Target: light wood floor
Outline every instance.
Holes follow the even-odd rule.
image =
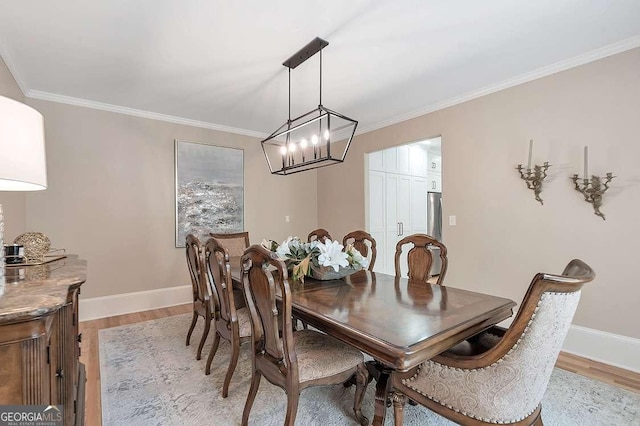
[[[98,330],[123,325],[161,318],[169,316],[190,313],[192,308],[191,303],[177,306],[83,322],[80,323],[80,330],[83,336],[81,361],[85,364],[87,371],[86,396],[86,426],[101,426],[101,406],[98,338]],[[561,353],[556,365],[560,368],[635,392],[640,393],[640,374],[621,369],[566,353]],[[194,335],[191,340],[198,341],[199,337]]]

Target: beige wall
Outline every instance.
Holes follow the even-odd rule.
[[[25,195],[21,192],[14,192],[0,191],[0,204],[2,207],[4,219],[4,243],[12,242],[17,236],[25,231]],[[23,102],[24,97],[19,87],[0,56],[0,96],[5,96]]]
[[[451,285],[509,297],[519,302],[534,274],[539,271],[559,273],[571,258],[582,258],[596,270],[597,280],[585,287],[574,324],[633,337],[640,338],[639,279],[635,271],[638,260],[640,232],[640,171],[640,49],[636,49],[443,110],[356,137],[345,164],[318,170],[318,224],[337,236],[365,226],[365,153],[441,135],[443,159],[444,240],[449,250],[449,271],[445,282]],[[582,171],[582,148],[589,145],[591,172],[601,175],[611,171],[617,176],[604,200],[605,221],[594,215],[593,210],[572,187],[569,176]],[[528,139],[534,139],[534,161],[539,164],[547,160],[553,165],[543,190],[544,207],[537,203],[514,168],[518,163],[527,163]],[[457,215],[457,227],[448,226],[447,215]],[[353,190],[338,191],[347,181]]]
[[[269,172],[258,139],[254,138],[45,101],[27,99],[28,103],[40,111],[45,119],[49,187],[46,191],[27,193],[26,225],[28,229],[43,232],[50,237],[54,245],[79,254],[89,262],[89,279],[83,289],[83,297],[93,297],[185,285],[189,283],[183,249],[175,249],[174,206],[174,139],[193,141],[244,149],[245,173],[245,225],[254,244],[265,238],[283,239],[290,235],[305,235],[317,225],[316,172],[289,177],[272,176]],[[292,221],[285,224],[285,215],[289,215]]]

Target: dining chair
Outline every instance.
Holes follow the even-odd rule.
[[[311,242],[317,240],[323,243],[324,243],[326,239],[332,240],[332,239],[328,231],[322,228],[318,228],[308,234],[308,242]]]
[[[204,246],[204,257],[207,276],[211,285],[215,303],[214,314],[214,326],[215,330],[214,341],[206,365],[205,374],[209,375],[211,371],[211,365],[218,348],[221,338],[229,342],[231,346],[231,356],[224,382],[222,392],[223,399],[227,397],[229,385],[237,364],[241,344],[250,340],[251,328],[248,309],[244,307],[237,309],[234,298],[228,250],[215,238],[210,238]]]
[[[557,358],[577,307],[583,285],[593,280],[595,275],[592,269],[580,260],[574,259],[566,267],[561,275],[539,273],[533,278],[514,321],[508,329],[493,327],[480,334],[475,351],[465,355],[445,352],[407,372],[396,374],[392,379],[395,425],[402,425],[404,401],[408,398],[461,425],[509,424],[514,425],[542,425],[541,403]]]
[[[216,238],[228,251],[230,257],[240,257],[249,246],[250,244],[249,237],[249,233],[245,231],[246,232],[232,233],[209,233],[210,237]]]
[[[368,373],[364,364],[364,358],[361,352],[328,335],[312,330],[292,331],[292,296],[285,264],[272,253],[257,244],[249,248],[242,257],[243,287],[251,317],[252,339],[252,379],[242,418],[242,425],[247,425],[251,409],[263,376],[271,383],[283,389],[287,395],[287,407],[284,425],[294,426],[301,391],[307,387],[343,383],[356,374],[356,388],[353,407],[358,422],[363,425],[368,424],[368,419],[361,414],[361,406],[368,380]],[[282,326],[279,332],[279,320]]]
[[[343,246],[347,247],[348,244],[352,244],[356,250],[358,250],[363,256],[369,260],[368,270],[372,271],[375,264],[377,251],[376,248],[376,241],[368,232],[361,230],[357,230],[351,232],[344,236],[343,241]]]
[[[200,361],[202,350],[210,329],[210,325],[213,318],[214,303],[211,298],[206,276],[204,271],[203,250],[200,240],[194,234],[189,234],[186,238],[186,258],[192,284],[193,300],[193,315],[191,324],[186,339],[186,346],[190,346],[190,339],[196,324],[199,317],[203,317],[205,322],[205,327],[198,348],[196,359]]]
[[[400,259],[402,254],[403,245],[414,244],[407,254],[408,278],[427,282],[431,277],[430,272],[434,261],[432,249],[439,249],[439,255],[442,265],[440,273],[437,275],[436,284],[442,284],[447,270],[447,250],[445,245],[437,240],[433,237],[425,234],[415,234],[405,237],[396,244],[395,263],[395,277],[401,277]]]

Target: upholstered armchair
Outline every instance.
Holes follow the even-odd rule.
[[[523,425],[542,425],[541,410],[541,401],[545,392],[557,358],[577,307],[583,284],[592,281],[595,275],[591,268],[581,260],[572,260],[561,275],[537,274],[530,285],[519,310],[509,329],[490,329],[468,342],[465,355],[460,351],[448,351],[408,372],[396,375],[392,378],[395,425],[402,425],[404,403],[407,397],[441,415],[463,425],[498,424]]]

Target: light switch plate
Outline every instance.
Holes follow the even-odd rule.
[[[452,226],[456,226],[456,216],[454,215],[450,215],[449,218],[449,225]]]

